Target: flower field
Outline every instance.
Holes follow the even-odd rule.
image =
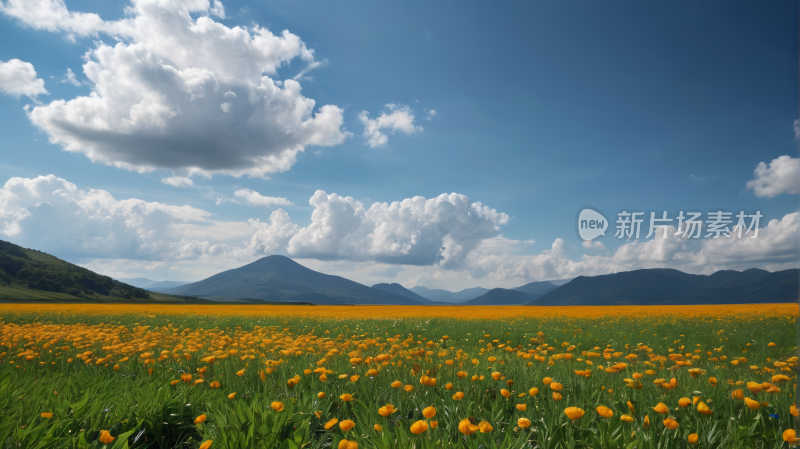
[[[800,440],[796,435],[797,305],[573,307],[266,306],[262,305],[0,304],[0,448],[412,448],[786,448]]]

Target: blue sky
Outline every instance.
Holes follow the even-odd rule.
[[[123,77],[138,67],[123,65],[122,53],[103,61],[99,50],[140,46],[175,70],[205,69],[217,78],[219,101],[244,101],[242,92],[222,98],[225,87],[256,83],[238,63],[221,63],[238,45],[218,39],[218,54],[170,59],[169,38],[175,47],[194,45],[189,37],[127,30],[124,20],[174,20],[152,15],[154,0],[133,2],[45,1],[40,6],[60,19],[51,23],[29,12],[24,2],[4,0],[0,17],[0,60],[30,63],[49,94],[30,95],[7,87],[0,99],[0,120],[3,137],[0,181],[53,174],[57,180],[8,184],[1,238],[46,251],[109,275],[192,281],[272,253],[291,255],[312,268],[366,282],[397,282],[455,289],[476,286],[515,286],[529,281],[661,266],[697,272],[758,267],[775,270],[798,266],[797,147],[793,123],[798,117],[798,5],[794,3],[710,2],[519,2],[491,8],[483,2],[244,2],[224,1],[224,16],[213,3],[161,0],[165,10],[190,11],[192,24],[201,16],[226,28],[261,26],[278,36],[286,29],[313,52],[313,62],[299,50],[285,54],[275,71],[263,70],[272,81],[285,81],[314,66],[297,80],[313,114],[326,104],[339,108],[312,137],[280,138],[276,148],[303,148],[292,159],[253,174],[233,161],[239,148],[245,158],[259,153],[287,123],[275,109],[265,126],[250,128],[242,113],[226,122],[217,108],[198,105],[212,98],[174,100],[168,84],[152,87],[178,115],[167,117],[157,133],[143,125],[122,132],[119,120],[111,136],[93,138],[62,124],[63,115],[85,113],[83,109],[49,107],[51,102],[87,97],[104,83],[121,97],[105,97],[104,107],[132,113],[124,98],[125,85],[90,77],[83,69],[88,60]],[[618,211],[742,210],[762,212],[761,227],[776,219],[780,229],[762,233],[756,243],[626,241],[607,236],[600,247],[583,245],[575,230],[576,213],[584,206],[596,207],[613,220]],[[456,193],[505,215],[465,224],[435,215],[402,226],[385,214],[356,230],[325,234],[324,208],[308,204],[316,190],[351,198],[364,206]],[[131,200],[193,209],[194,219],[179,218],[174,208],[143,228],[129,212],[62,207],[47,196],[67,182],[83,192],[104,190],[115,201]],[[288,215],[294,229],[305,229],[293,243],[273,229],[262,232],[270,244],[254,241],[250,218],[266,223],[278,208]],[[55,221],[79,223],[104,215],[121,227],[84,226],[80,236],[53,231]],[[406,252],[369,237],[383,219],[390,220],[397,245],[409,244]],[[377,129],[387,142],[370,146],[365,124],[383,114],[398,120]],[[461,247],[464,254],[440,257],[417,245]],[[243,190],[283,201],[248,202]],[[172,186],[161,181],[171,177],[191,180],[192,186]],[[206,229],[187,238],[185,228],[191,221]],[[211,161],[199,171],[191,169],[202,157]],[[427,242],[412,241],[416,225]],[[119,235],[131,234],[119,255]],[[75,85],[64,81],[68,68],[75,74]],[[191,123],[212,123],[219,133]],[[154,142],[151,156],[146,154],[144,142]],[[169,145],[155,141],[172,132]],[[37,190],[29,200],[19,189]],[[198,120],[169,123],[196,114]],[[218,135],[219,144],[204,146]],[[314,226],[313,211],[322,219]],[[96,19],[75,12],[98,14]]]

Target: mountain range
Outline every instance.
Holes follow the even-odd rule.
[[[797,302],[800,285],[800,269],[791,269],[775,272],[752,268],[741,272],[730,270],[719,271],[709,275],[692,275],[673,269],[644,269],[591,277],[579,276],[568,283],[533,300],[528,304],[544,306],[593,305],[669,305],[773,303]]]
[[[127,279],[121,282],[32,249],[28,249],[0,240],[0,300],[65,300],[104,301],[134,300],[179,301],[234,301],[270,303],[353,304],[441,305],[523,305],[546,306],[601,305],[671,305],[769,303],[797,302],[800,288],[800,269],[790,269],[776,272],[754,269],[742,271],[724,270],[708,275],[694,275],[671,269],[644,269],[598,276],[580,276],[571,280],[537,281],[512,289],[499,288],[489,289],[477,287],[454,292],[418,286],[408,289],[397,283],[377,284],[371,287],[337,276],[323,274],[307,268],[284,256],[268,256],[242,267],[226,271],[197,282],[186,284],[176,281],[157,282],[146,278]]]

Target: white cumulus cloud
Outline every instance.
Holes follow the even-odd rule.
[[[796,194],[800,193],[800,159],[785,155],[772,160],[768,165],[761,161],[756,167],[754,173],[754,179],[749,181],[746,185],[748,190],[753,190],[757,197],[774,197],[783,193],[792,194]]]
[[[414,124],[415,117],[412,112],[409,106],[400,104],[390,103],[384,107],[390,112],[384,111],[375,119],[370,119],[368,111],[363,111],[359,114],[359,118],[365,127],[363,135],[367,140],[367,144],[374,148],[383,146],[388,143],[388,136],[381,131],[386,130],[392,133],[398,131],[408,134],[412,134],[423,131],[423,128]]]
[[[87,52],[83,72],[93,87],[91,94],[35,107],[29,110],[28,116],[32,123],[48,134],[50,141],[69,151],[83,154],[94,161],[141,172],[163,169],[207,176],[218,174],[259,177],[289,169],[296,162],[297,154],[309,146],[330,146],[342,143],[349,134],[343,129],[343,110],[333,105],[317,106],[315,101],[302,95],[300,83],[290,78],[283,81],[275,78],[279,69],[298,58],[307,66],[316,66],[314,54],[298,36],[286,31],[278,35],[255,24],[250,27],[229,27],[213,20],[210,16],[224,17],[224,7],[220,1],[194,0],[134,0],[128,10],[129,18],[105,22],[96,15],[68,11],[63,2],[55,0],[6,0],[0,11],[34,28],[86,35],[105,34],[117,39],[116,45],[108,45],[99,41]]]
[[[246,202],[253,205],[269,207],[280,206],[292,206],[295,204],[283,197],[274,197],[264,196],[250,189],[239,189],[234,192],[234,196],[242,199]]]
[[[37,77],[36,71],[31,63],[22,61],[18,59],[12,59],[6,62],[0,61],[0,90],[9,95],[16,97],[23,95],[27,96],[33,99],[39,95],[48,94],[44,86],[44,80]]]

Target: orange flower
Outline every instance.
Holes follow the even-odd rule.
[[[545,377],[543,380],[543,382],[546,386],[547,385],[551,384],[553,380],[549,377]]]
[[[563,385],[560,383],[556,382],[552,382],[550,385],[550,388],[555,391],[560,391],[563,389]]]
[[[341,429],[341,430],[346,432],[352,429],[355,425],[353,421],[348,419],[340,422],[339,425]]]
[[[761,404],[757,401],[753,400],[749,398],[745,398],[744,400],[745,404],[749,409],[753,410],[757,410],[761,408]]]
[[[800,416],[800,412],[796,406],[794,405],[793,404],[790,408],[790,413],[791,415],[796,417]]]
[[[381,425],[379,424],[375,424],[373,427],[375,431],[381,432],[383,430]]]
[[[657,412],[657,413],[664,414],[668,413],[668,408],[665,404],[661,403],[658,403],[654,408],[653,406],[653,410]]]
[[[633,422],[634,420],[635,419],[631,416],[626,414],[624,414],[620,416],[620,418],[621,420],[627,422]]]
[[[478,426],[472,424],[469,419],[465,419],[460,421],[458,427],[459,431],[467,436],[471,435],[479,430]]]
[[[340,399],[345,402],[350,402],[353,398],[351,394],[344,394],[340,396]]]
[[[395,388],[398,388],[403,385],[402,384],[400,381],[396,381],[392,382],[391,386]]]
[[[236,394],[236,392],[232,392],[234,393],[231,393],[227,396],[229,400],[233,400],[235,398]]]
[[[478,425],[479,428],[481,433],[490,433],[493,429],[493,428],[490,423],[489,423],[485,421],[481,421]]]
[[[209,449],[211,446],[213,442],[210,440],[208,440],[204,442],[199,446],[199,449]]]
[[[646,415],[643,421],[643,427],[648,429],[650,421],[649,420],[649,415]]]
[[[511,393],[506,389],[501,389],[500,392],[504,397],[509,398],[511,395]]]
[[[520,428],[526,428],[530,427],[531,423],[531,422],[529,419],[525,418],[519,418],[517,423]]]
[[[742,400],[744,397],[743,390],[741,389],[737,389],[732,392],[732,398],[735,399]]]
[[[326,393],[324,392],[319,392],[317,396],[318,396],[319,399],[322,399],[326,397]]]
[[[271,408],[276,412],[282,412],[284,409],[284,404],[281,402],[276,401],[271,403]]]
[[[430,421],[430,426],[431,430],[437,428],[438,426],[438,422],[436,421]]]
[[[344,439],[339,442],[338,449],[358,449],[358,443],[355,441],[349,441],[345,439]]]
[[[570,419],[575,420],[579,419],[584,416],[585,412],[584,410],[576,407],[569,407],[564,410],[564,412]]]
[[[712,386],[716,387],[717,385],[717,379],[714,377],[709,377],[709,382]]]
[[[404,389],[406,392],[410,392],[414,390],[414,386],[410,385],[406,385],[404,388]]]
[[[436,414],[436,409],[433,407],[428,407],[424,409],[423,409],[422,413],[424,417],[429,419],[434,417]]]
[[[462,392],[456,392],[452,397],[453,400],[460,400],[464,398],[465,394]]]
[[[39,415],[43,418],[47,419],[51,419],[53,417],[53,413],[48,412],[44,412]]]
[[[671,418],[668,418],[663,421],[663,425],[669,429],[673,430],[678,428],[679,426],[678,422]]]
[[[697,443],[699,439],[699,438],[698,434],[694,433],[692,433],[687,437],[687,441],[691,444],[693,445]]]
[[[108,444],[114,441],[116,437],[112,437],[108,430],[101,430],[100,433],[99,437],[99,441],[103,443],[104,444]]]
[[[763,388],[761,383],[755,382],[747,382],[746,387],[754,394],[758,394]]]
[[[559,401],[562,399],[562,395],[561,394],[557,392],[553,392],[552,395],[552,399],[555,401]]]
[[[516,409],[519,411],[526,411],[527,407],[527,405],[525,404],[516,404]]]
[[[502,376],[503,375],[499,372],[493,372],[491,375],[491,376],[495,381],[499,380]]]
[[[530,396],[534,396],[538,394],[539,393],[539,389],[535,387],[529,390],[529,394]]]
[[[447,390],[451,390],[453,388],[453,384],[452,383],[448,383],[445,385],[445,389]]]
[[[796,431],[792,429],[788,429],[783,432],[783,440],[790,444],[794,445],[796,443],[800,441],[800,439],[796,438]]]
[[[678,400],[678,404],[682,407],[687,407],[690,405],[692,405],[692,400],[688,398],[684,397]]]
[[[207,417],[205,414],[201,414],[196,418],[194,422],[195,424],[202,423],[206,421]]]
[[[324,429],[326,430],[328,430],[331,428],[339,422],[339,420],[335,418],[334,418],[330,420],[324,425]]]
[[[410,430],[413,434],[418,435],[428,430],[428,425],[425,421],[419,420],[417,421],[411,425]]]
[[[627,401],[627,405],[629,409],[632,413],[635,412],[635,409],[633,404],[629,401]]]
[[[379,414],[384,417],[387,417],[393,413],[397,411],[392,404],[387,403],[386,406],[380,407],[378,411]]]
[[[596,408],[597,413],[601,416],[607,418],[609,418],[613,416],[613,412],[610,408],[601,405]]]

